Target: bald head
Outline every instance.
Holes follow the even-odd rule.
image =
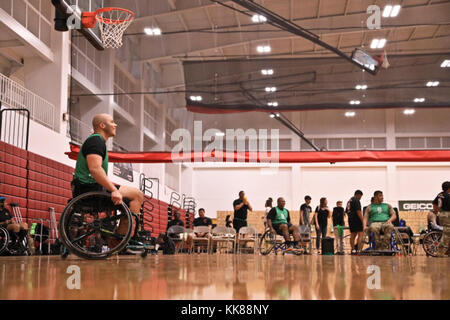
[[[95,115],[92,121],[92,124],[94,131],[99,131],[97,130],[101,129],[100,124],[105,124],[110,120],[111,116],[107,114],[98,114],[96,115]]]
[[[115,132],[116,130],[117,124],[114,123],[114,120],[111,115],[103,113],[104,114],[99,114],[95,115],[92,121],[92,125],[95,133],[99,133],[103,135],[105,139],[115,136]]]

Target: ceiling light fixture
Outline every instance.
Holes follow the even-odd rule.
[[[157,28],[145,28],[144,31],[146,34],[151,36],[156,35],[154,36],[158,35],[161,35],[161,29]]]
[[[366,85],[358,85],[354,88],[356,88],[356,90],[366,90],[368,86]]]
[[[406,115],[411,115],[415,113],[415,110],[413,109],[406,109],[402,112]]]
[[[425,101],[425,98],[415,98],[414,101],[416,103],[421,103]]]
[[[436,87],[438,86],[440,82],[438,81],[431,81],[427,82],[426,86],[429,87]]]
[[[356,100],[351,100],[350,103],[352,105],[359,105],[360,103],[360,101]]]
[[[383,38],[384,39],[373,39],[370,46],[372,50],[373,49],[380,49],[384,47],[386,43],[387,40]]]
[[[356,113],[352,111],[353,112],[346,112],[345,115],[347,117],[353,117],[357,114]]]
[[[274,101],[275,102],[268,102],[268,106],[278,107],[278,102]]]
[[[399,16],[398,15],[401,9],[401,5],[396,5],[394,6],[390,5],[386,5],[383,11],[383,14],[382,14],[384,18],[393,17]]]
[[[260,23],[268,21],[266,20],[268,19],[264,16],[260,15],[253,15],[252,18],[252,22],[256,23]]]
[[[262,75],[273,75],[274,72],[273,69],[265,69],[261,70]]]
[[[257,46],[257,52],[260,53],[267,53],[271,52],[271,47],[267,45],[265,46]]]
[[[450,60],[444,60],[441,65],[442,68],[450,67]]]
[[[190,96],[190,100],[195,101],[202,101],[202,97],[200,96]]]
[[[266,87],[265,90],[267,92],[276,92],[277,90],[277,88],[275,87]]]

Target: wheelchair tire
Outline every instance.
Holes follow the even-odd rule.
[[[438,246],[442,236],[442,232],[438,231],[433,231],[426,234],[423,239],[423,248],[427,256],[437,257],[437,252]]]
[[[0,254],[1,254],[6,250],[10,240],[10,237],[8,232],[7,229],[3,228],[0,228]]]
[[[263,255],[267,255],[271,253],[276,244],[276,235],[274,235],[269,231],[271,230],[266,230],[266,231],[261,238],[259,247],[260,249],[260,253]]]
[[[71,200],[67,205],[61,215],[60,221],[58,226],[61,240],[63,244],[69,252],[74,254],[81,258],[93,260],[105,259],[116,253],[122,251],[127,245],[131,237],[132,233],[133,220],[132,215],[128,207],[123,201],[121,205],[116,206],[112,203],[110,194],[106,192],[89,192],[80,195]],[[113,215],[113,219],[108,215],[104,219],[94,218],[92,223],[87,224],[84,218],[79,221],[79,216],[86,213],[85,211],[90,211],[95,214],[115,212],[119,211],[128,221],[128,229],[125,235],[121,237],[118,244],[113,248],[105,252],[102,250],[98,252],[91,251],[90,247],[83,246],[78,244],[81,240],[80,238],[86,239],[95,234],[91,231],[87,232],[83,235],[72,240],[70,236],[70,232],[69,227],[76,228],[77,233],[79,229],[86,228],[91,228],[97,234],[113,236],[117,239],[119,235],[115,233],[117,226],[117,221],[122,215]],[[74,216],[77,216],[77,223],[84,223],[82,227],[74,227],[73,220]],[[113,227],[115,230],[102,229],[104,221],[109,223],[108,227]]]

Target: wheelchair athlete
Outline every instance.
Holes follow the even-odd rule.
[[[94,117],[92,122],[94,133],[86,139],[82,146],[78,155],[74,176],[72,184],[73,197],[92,191],[106,191],[111,193],[111,199],[115,205],[120,205],[124,197],[130,200],[129,209],[138,216],[143,202],[143,195],[141,191],[136,188],[124,186],[119,186],[110,181],[108,177],[108,151],[106,145],[108,139],[115,136],[117,125],[109,114],[99,114]],[[128,221],[122,218],[117,232],[122,235],[126,234],[128,227]]]
[[[28,226],[26,222],[21,223],[17,223],[12,217],[10,211],[6,207],[5,200],[7,199],[1,195],[0,200],[0,227],[4,227],[8,231],[11,236],[11,240],[13,249],[18,249],[23,240],[27,237],[28,233]]]
[[[365,210],[364,215],[364,219],[363,224],[365,233],[373,232],[375,239],[375,250],[389,250],[390,246],[391,233],[392,233],[394,229],[394,225],[392,223],[396,218],[395,212],[392,206],[386,203],[382,203],[384,199],[382,191],[375,191],[374,196],[374,203],[370,204]],[[383,235],[381,238],[381,231]],[[370,223],[368,227],[366,226]]]
[[[277,206],[270,210],[267,216],[267,223],[270,230],[272,234],[276,233],[284,237],[286,243],[289,248],[293,248],[297,250],[304,250],[299,244],[300,236],[298,228],[290,223],[290,218],[289,211],[285,207],[286,201],[282,198],[277,198]],[[294,246],[290,240],[290,234],[292,234],[294,238]]]

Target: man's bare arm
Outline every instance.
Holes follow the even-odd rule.
[[[86,158],[88,167],[90,172],[92,176],[96,181],[99,184],[103,187],[108,191],[111,192],[111,197],[113,202],[117,205],[122,202],[122,196],[119,191],[116,187],[115,184],[110,181],[102,167],[102,156],[95,154],[89,154]]]

